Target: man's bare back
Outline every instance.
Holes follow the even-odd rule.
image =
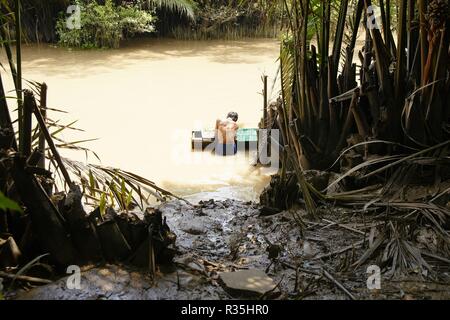
[[[228,146],[231,146],[233,150],[232,150],[231,154],[235,154],[237,152],[236,143],[236,138],[238,127],[237,123],[238,117],[237,113],[231,111],[227,116],[227,120],[222,120],[218,119],[215,126],[216,132],[216,152],[219,154],[226,155],[230,154]]]
[[[234,121],[230,119],[222,120],[218,119],[216,122],[216,126],[218,143],[223,144],[234,144],[236,139],[236,134],[238,129],[238,125]]]

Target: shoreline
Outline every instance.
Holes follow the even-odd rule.
[[[233,200],[219,201],[209,200],[194,207],[175,200],[164,204],[159,207],[172,230],[177,236],[177,253],[172,266],[161,266],[153,282],[145,270],[118,264],[106,264],[93,267],[82,273],[81,290],[70,290],[66,288],[66,277],[51,284],[34,289],[24,294],[17,292],[17,296],[9,296],[8,299],[136,299],[140,300],[183,299],[187,300],[261,298],[261,294],[227,288],[219,277],[222,272],[234,272],[242,270],[265,271],[277,286],[276,295],[263,298],[268,299],[306,299],[310,300],[333,299],[350,299],[350,295],[355,299],[369,300],[388,299],[450,299],[450,275],[443,273],[436,279],[412,272],[390,278],[385,274],[381,275],[381,290],[368,290],[367,285],[367,267],[377,262],[370,259],[355,269],[350,267],[362,256],[370,241],[364,241],[368,225],[362,218],[349,215],[348,209],[325,207],[321,208],[321,217],[316,221],[309,220],[304,210],[298,208],[268,216],[262,216],[262,206],[249,202],[242,202]],[[436,260],[427,258],[434,268],[440,268]],[[299,228],[298,221],[305,225]]]

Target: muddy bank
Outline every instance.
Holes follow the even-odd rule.
[[[23,290],[9,297],[13,299],[228,299],[251,298],[308,299],[450,299],[450,265],[432,259],[428,260],[435,272],[427,275],[419,274],[413,270],[407,275],[391,277],[386,274],[381,275],[381,290],[371,290],[367,288],[367,266],[377,262],[369,260],[359,267],[352,266],[366,250],[370,241],[368,234],[373,225],[365,222],[362,215],[357,212],[343,215],[341,209],[321,207],[320,218],[314,220],[309,218],[302,209],[295,209],[268,216],[261,216],[268,213],[258,205],[231,200],[221,201],[212,200],[191,206],[179,201],[168,202],[159,207],[171,228],[177,235],[177,254],[173,266],[161,266],[153,282],[146,271],[119,265],[92,266],[82,274],[80,291],[67,289],[65,277],[49,285],[32,289],[27,292]],[[247,290],[232,290],[223,283],[220,274],[224,272],[233,272],[241,270],[259,270],[265,272],[273,281],[276,287],[265,295]]]

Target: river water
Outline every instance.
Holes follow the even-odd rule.
[[[102,164],[129,170],[146,177],[178,195],[186,197],[192,201],[230,198],[255,201],[269,180],[269,175],[273,170],[251,167],[248,156],[242,153],[235,157],[216,157],[208,153],[193,153],[190,149],[191,129],[212,127],[218,117],[223,117],[230,111],[238,111],[240,127],[256,127],[262,115],[262,86],[261,75],[269,75],[269,88],[276,74],[279,46],[276,40],[266,39],[234,41],[187,41],[147,39],[128,41],[118,50],[69,50],[42,44],[23,46],[23,75],[25,79],[48,83],[48,107],[66,110],[68,114],[50,112],[51,117],[65,123],[78,120],[75,126],[86,132],[65,131],[60,134],[67,142],[93,138],[98,140],[82,144],[99,154]],[[82,161],[86,161],[84,152],[63,151],[63,155]],[[12,90],[12,83],[9,76],[5,87]],[[94,163],[99,163],[91,154],[87,161]],[[268,94],[276,97],[276,89]],[[1,60],[5,65],[5,56]]]

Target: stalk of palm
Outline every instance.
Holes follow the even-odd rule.
[[[391,16],[385,13],[382,20],[385,25],[384,40],[380,30],[365,25],[366,35],[365,45],[359,53],[361,68],[359,80],[357,76],[356,63],[353,59],[363,11],[367,11],[372,4],[371,0],[360,0],[349,4],[340,0],[339,13],[333,44],[329,42],[330,26],[328,19],[331,9],[329,1],[320,1],[321,10],[316,10],[311,2],[301,2],[293,0],[284,2],[290,20],[287,40],[282,43],[280,58],[282,73],[282,94],[283,102],[280,116],[283,120],[282,127],[286,139],[285,144],[289,144],[299,164],[305,169],[324,169],[330,166],[346,146],[348,137],[355,136],[357,142],[379,139],[417,147],[429,147],[449,138],[449,132],[444,129],[448,126],[449,112],[446,107],[448,103],[448,93],[445,89],[448,82],[448,56],[443,53],[448,49],[445,32],[446,20],[440,16],[432,20],[436,22],[434,27],[430,25],[432,40],[424,44],[419,37],[407,36],[407,26],[412,24],[420,15],[408,15],[420,9],[414,2],[402,1],[399,4],[397,49],[394,56],[390,46],[391,30],[387,30]],[[319,53],[314,45],[307,46],[311,41],[308,30],[316,26],[307,21],[319,11],[324,22],[315,34],[319,35]],[[428,56],[420,69],[420,57],[416,54],[414,59],[407,59],[407,51],[416,51],[424,45]],[[345,31],[350,34],[347,38],[347,49],[341,50]],[[351,24],[346,25],[347,11],[352,13]],[[385,148],[380,153],[391,153],[396,151]],[[340,72],[340,62],[344,62]]]
[[[372,27],[370,9],[373,4],[371,0],[345,1],[286,1],[285,6],[289,22],[286,40],[282,42],[280,55],[282,103],[278,107],[277,124],[283,138],[284,152],[291,161],[283,161],[282,173],[291,169],[298,175],[298,184],[310,192],[302,191],[306,204],[312,200],[361,207],[365,214],[372,212],[387,225],[379,237],[355,265],[359,265],[378,254],[383,265],[390,265],[391,273],[416,268],[422,271],[431,269],[422,256],[430,256],[429,252],[419,250],[414,241],[414,231],[429,225],[438,239],[438,259],[445,262],[450,248],[448,193],[450,177],[448,170],[450,159],[448,146],[450,140],[449,75],[448,6],[445,1],[398,1],[397,16],[391,15],[392,1],[378,2],[383,6],[381,21],[382,30]],[[330,194],[321,193],[305,182],[305,169],[340,170],[345,172],[329,185],[329,189],[344,181],[351,181],[352,186],[349,191]],[[430,184],[436,188],[432,194],[420,192],[414,196],[408,190],[418,184]],[[365,40],[362,48],[357,48],[357,39],[362,29]],[[316,16],[322,17],[321,25],[307,23]],[[330,26],[330,17],[339,16],[334,29]],[[317,36],[318,50],[313,44],[313,35]],[[398,39],[394,40],[393,25]],[[356,50],[359,61],[353,59]]]

